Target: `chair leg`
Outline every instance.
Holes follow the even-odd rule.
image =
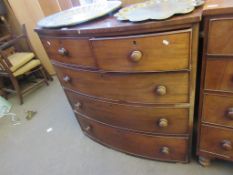
[[[16,92],[19,99],[20,105],[24,104],[23,103],[23,95],[21,91],[21,89],[19,85],[18,81],[15,77],[11,77],[11,80]]]
[[[53,81],[53,78],[43,66],[43,68],[44,72],[47,78],[47,80],[52,81]]]
[[[19,91],[18,90],[17,94],[19,98],[20,104],[21,106],[24,102],[23,101],[23,96],[21,92]]]
[[[42,66],[40,70],[44,78],[45,84],[48,86],[49,85],[47,76],[43,67]]]
[[[0,77],[0,95],[6,99],[7,99],[7,93],[3,90],[4,86],[3,77]]]

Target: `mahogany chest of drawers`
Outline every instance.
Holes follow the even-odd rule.
[[[94,140],[114,149],[137,156],[152,159],[177,162],[188,162],[190,157],[193,127],[194,103],[196,78],[198,31],[201,12],[199,9],[190,14],[171,18],[169,20],[140,23],[119,22],[113,17],[105,17],[89,23],[69,28],[57,29],[38,29],[36,30],[55,68],[59,79],[82,129],[85,134]]]
[[[205,166],[209,165],[211,159],[218,158],[233,161],[233,39],[233,1],[223,1],[209,0],[203,12],[204,16],[204,47],[202,63],[201,84],[201,91],[199,105],[199,129],[198,138],[197,153],[199,156],[199,162]]]

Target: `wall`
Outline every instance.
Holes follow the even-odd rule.
[[[39,3],[42,10],[44,14],[44,16],[47,16],[54,13],[70,8],[74,6],[77,6],[78,4],[78,0],[38,0]]]
[[[50,1],[46,0],[38,0],[38,1],[45,16],[47,16],[54,13],[64,10],[80,5],[79,0],[48,0]]]
[[[54,70],[43,47],[37,35],[34,31],[34,29],[36,26],[37,21],[43,18],[45,16],[44,15],[40,6],[37,0],[8,0],[9,5],[17,19],[20,25],[25,24],[29,35],[29,39],[33,48],[43,64],[50,74],[55,74]]]

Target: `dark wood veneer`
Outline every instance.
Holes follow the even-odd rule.
[[[109,125],[115,126],[126,129],[156,134],[187,135],[188,133],[189,112],[188,107],[163,107],[143,105],[129,105],[110,102],[105,101],[88,97],[67,90],[65,91],[72,106],[74,111],[81,114],[93,119]],[[179,125],[176,124],[179,123]]]
[[[226,59],[220,57],[218,58],[208,58],[207,62],[206,62],[205,89],[214,90],[228,91],[232,91],[233,93],[233,59],[231,58],[224,58]]]
[[[97,61],[100,68],[104,70],[115,71],[155,71],[178,70],[188,70],[190,65],[190,54],[192,35],[192,30],[180,30],[182,31],[177,31],[162,33],[156,33],[156,34],[121,37],[107,38],[109,37],[101,38],[92,38],[91,41],[93,46],[93,50]],[[133,54],[136,50],[141,53],[140,57],[137,61],[133,60]]]
[[[50,59],[58,61],[64,63],[78,65],[84,67],[90,67],[94,68],[96,67],[96,63],[92,53],[90,44],[88,39],[83,39],[67,38],[61,37],[57,38],[41,37],[41,40],[46,51],[50,58]]]
[[[187,155],[188,143],[188,137],[180,137],[156,136],[140,134],[126,131],[110,127],[104,125],[85,118],[78,114],[77,119],[78,119],[82,129],[88,136],[99,142],[103,144],[124,152],[138,156],[153,159],[161,160],[166,161],[175,161],[186,162],[188,159]],[[164,148],[167,148],[167,152],[165,152]]]
[[[189,103],[189,88],[188,84],[189,80],[189,73],[182,73],[178,72],[174,73],[142,73],[134,74],[102,73],[97,71],[77,70],[73,70],[61,67],[55,66],[56,71],[59,78],[63,87],[96,97],[101,97],[104,99],[113,100],[111,101],[150,104],[162,104],[185,103]],[[162,95],[158,92],[159,86],[164,86],[166,89],[166,93]]]

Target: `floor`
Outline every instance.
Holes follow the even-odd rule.
[[[0,119],[0,175],[89,175],[175,175],[233,175],[233,164],[228,162],[218,161],[214,161],[208,169],[201,166],[194,159],[190,164],[166,163],[138,158],[121,153],[107,148],[94,142],[83,135],[57,79],[55,79],[48,87],[44,86],[25,97],[25,105],[19,106],[16,97],[10,98],[10,100],[13,104],[12,112],[16,113],[20,120],[20,124],[14,126],[8,117]],[[25,120],[26,110],[36,110],[38,113],[30,120]]]

